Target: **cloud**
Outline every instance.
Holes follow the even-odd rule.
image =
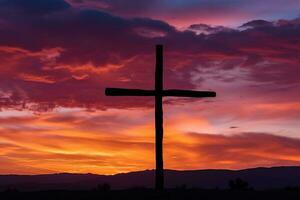
[[[189,26],[188,30],[193,31],[198,34],[214,34],[220,32],[232,31],[232,29],[222,26],[213,26],[205,24],[194,24]]]
[[[193,142],[188,145],[181,144],[177,144],[179,149],[177,153],[182,155],[186,153],[186,160],[187,158],[191,169],[204,168],[229,168],[238,169],[250,167],[267,166],[294,165],[298,165],[300,160],[299,156],[296,155],[300,147],[299,139],[291,138],[263,133],[245,133],[235,134],[230,136],[192,133],[190,133],[185,137],[189,137]],[[172,148],[170,144],[166,147]],[[183,141],[187,143],[189,142]]]
[[[20,0],[1,0],[0,2],[0,6],[2,7],[1,11],[6,11],[6,14],[18,13],[19,14],[29,14],[29,15],[33,14],[33,15],[37,14],[41,15],[42,14],[46,14],[63,10],[65,10],[71,7],[68,3],[62,0],[43,1],[35,0],[25,1],[27,2]]]
[[[266,19],[289,18],[295,17],[299,14],[299,10],[297,8],[299,2],[292,0],[278,0],[275,2],[271,0],[262,1],[256,0],[251,1],[251,4],[245,1],[239,0],[228,1],[222,0],[209,1],[209,0],[156,0],[149,1],[127,0],[125,6],[123,0],[68,0],[69,3],[77,7],[83,7],[96,8],[100,10],[104,10],[114,14],[129,17],[146,17],[163,20],[177,27],[187,27],[192,24],[206,23],[216,25],[226,25],[237,26],[241,23],[259,18]]]
[[[284,101],[297,101],[298,95],[292,91],[297,90],[299,69],[299,38],[300,27],[297,19],[273,22],[267,26],[254,26],[258,21],[249,23],[253,25],[251,29],[241,30],[229,29],[225,27],[216,27],[204,24],[191,26],[192,29],[205,29],[206,35],[196,33],[189,30],[180,31],[165,22],[146,18],[124,18],[93,9],[72,7],[64,1],[45,1],[37,4],[32,0],[25,5],[19,1],[2,1],[1,19],[5,25],[0,28],[0,47],[1,68],[0,72],[1,82],[0,92],[1,96],[0,103],[1,108],[28,109],[40,111],[52,109],[56,107],[81,107],[89,109],[105,109],[113,107],[123,108],[134,107],[147,107],[153,105],[152,98],[108,98],[104,96],[104,88],[108,86],[115,87],[139,88],[152,89],[154,85],[154,45],[158,43],[166,44],[165,88],[197,89],[216,89],[224,97],[223,92],[230,96],[240,94],[248,93],[247,97],[252,98],[268,93],[271,99],[280,101],[284,98],[279,94],[281,90],[294,95]],[[14,9],[26,11],[12,13]],[[234,86],[235,94],[230,94]],[[42,14],[39,10],[46,10]]]
[[[244,28],[251,27],[249,28],[264,27],[273,26],[273,23],[268,21],[262,20],[255,20],[248,22],[244,24],[241,26],[239,27]]]

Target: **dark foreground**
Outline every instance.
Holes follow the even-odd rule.
[[[124,199],[135,200],[150,200],[154,199],[187,200],[211,200],[230,199],[234,200],[261,199],[267,200],[266,199],[284,199],[300,199],[300,190],[287,189],[281,190],[270,190],[262,191],[248,190],[244,191],[222,190],[210,190],[188,189],[174,189],[159,193],[152,190],[142,189],[136,189],[132,190],[106,191],[50,191],[30,192],[26,192],[8,191],[0,193],[0,200],[5,200],[25,199],[32,200],[102,200],[120,200]]]

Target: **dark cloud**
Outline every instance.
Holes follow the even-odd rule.
[[[28,1],[20,0],[1,0],[0,2],[1,12],[6,11],[11,14],[20,12],[24,14],[34,15],[35,14],[46,14],[52,12],[56,12],[58,11],[67,9],[71,7],[68,3],[63,0],[50,0],[52,1],[46,0],[47,1],[33,0]]]
[[[268,21],[262,20],[255,20],[248,22],[244,24],[241,26],[239,27],[244,28],[253,28],[260,27],[273,26],[273,23]]]
[[[154,0],[148,1],[130,0],[126,0],[126,5],[124,5],[124,1],[120,0],[67,0],[74,6],[96,8],[96,9],[108,11],[117,15],[133,17],[147,17],[166,21],[178,27],[187,27],[191,24],[206,23],[217,25],[225,25],[237,26],[242,23],[258,18],[263,19],[267,18],[270,19],[276,19],[281,17],[286,18],[292,18],[299,15],[298,2],[294,0],[278,0],[275,2],[272,0],[259,1],[261,0],[252,0],[250,5],[248,1],[238,0],[234,0],[230,1],[226,0],[175,0]]]

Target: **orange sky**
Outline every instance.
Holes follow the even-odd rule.
[[[18,174],[33,174],[63,172],[110,174],[154,168],[154,132],[153,109],[139,109],[127,110],[111,109],[104,111],[85,111],[81,109],[69,109],[61,108],[51,112],[40,114],[33,114],[29,112],[17,111],[10,111],[2,112],[0,120],[1,128],[1,174],[13,173]],[[267,120],[259,126],[254,128],[248,127],[245,121],[245,127],[229,127],[235,125],[234,121],[230,122],[217,122],[223,117],[213,119],[208,115],[219,111],[214,106],[225,110],[219,104],[198,102],[190,105],[165,106],[165,138],[164,142],[165,154],[165,167],[171,169],[191,169],[224,168],[237,169],[261,166],[288,165],[300,165],[300,157],[298,153],[300,149],[300,139],[293,139],[280,136],[281,132],[276,135],[254,132],[267,128]],[[238,108],[245,118],[251,117],[254,110],[265,113],[274,117],[295,108],[300,109],[299,105],[270,105],[258,104],[250,108]],[[270,109],[274,106],[278,109]]]

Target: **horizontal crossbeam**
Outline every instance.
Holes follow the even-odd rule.
[[[155,91],[151,90],[132,89],[128,89],[114,88],[106,88],[105,93],[108,96],[155,96]]]
[[[132,89],[112,88],[108,88],[105,90],[105,94],[108,96],[157,96],[157,95],[173,97],[192,97],[196,98],[207,97],[216,97],[216,93],[211,91],[202,91],[182,90],[164,90],[159,93],[154,90],[150,90]]]
[[[184,90],[164,90],[163,92],[163,96],[178,97],[192,97],[196,98],[207,97],[216,97],[216,93],[211,91],[200,91]]]

